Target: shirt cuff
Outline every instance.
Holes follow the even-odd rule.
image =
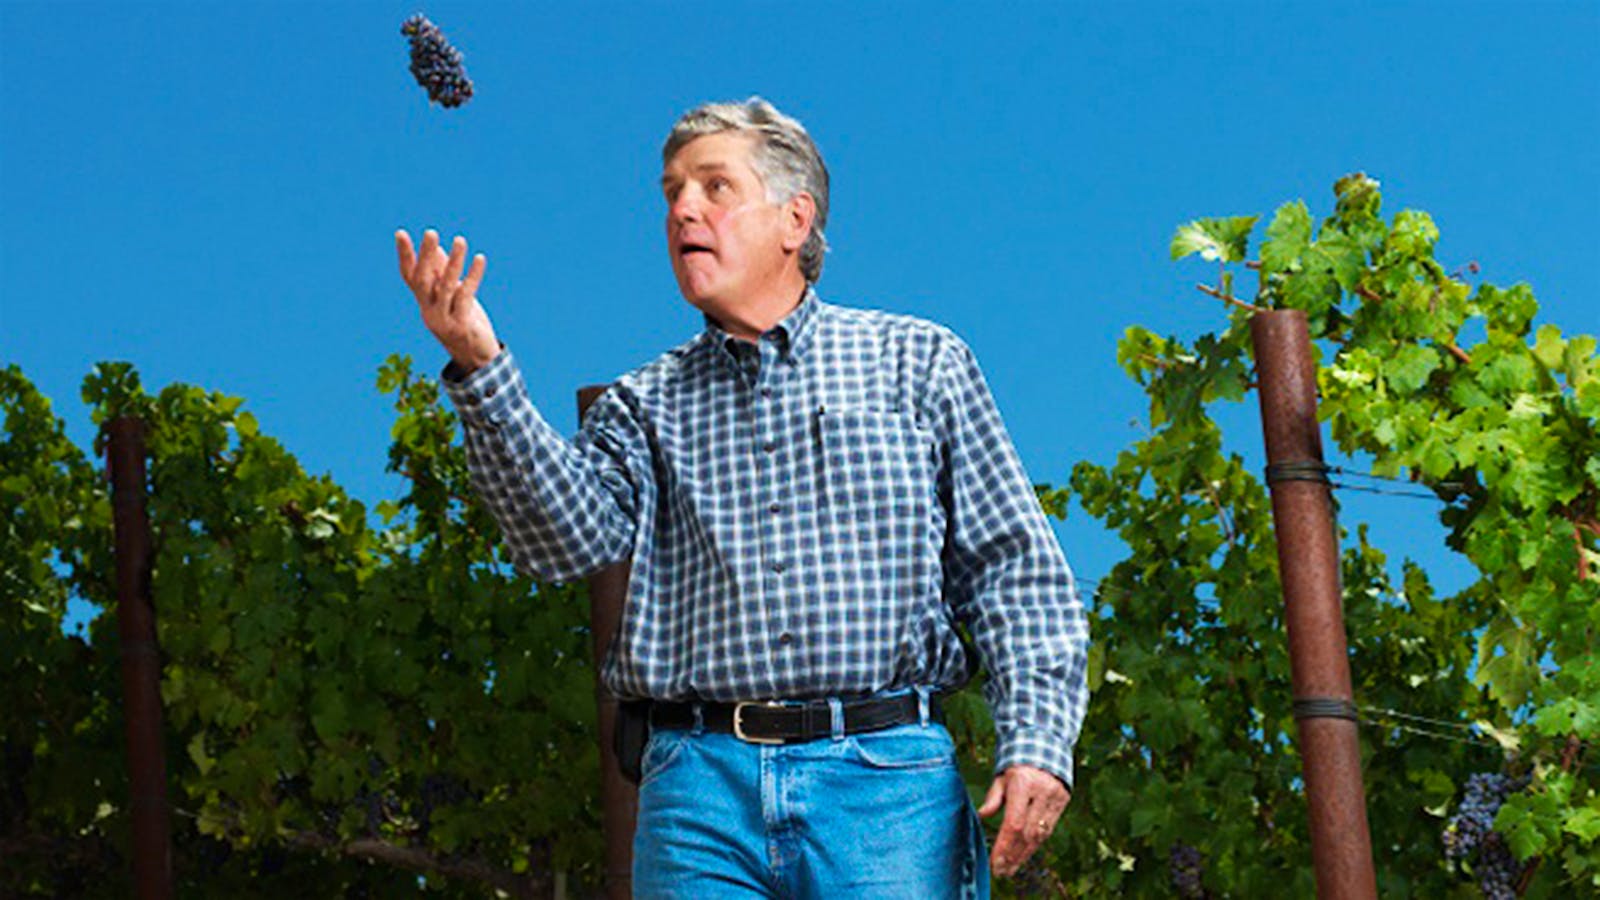
[[[1047,731],[1039,729],[1015,729],[1008,732],[999,732],[994,773],[998,775],[1011,766],[1021,764],[1033,766],[1055,775],[1071,790],[1073,786],[1074,767],[1072,755],[1072,744]]]
[[[502,342],[500,351],[494,359],[470,373],[464,373],[453,359],[442,370],[440,380],[444,391],[456,408],[465,426],[492,433],[507,421],[510,407],[527,393],[517,362],[511,352]]]

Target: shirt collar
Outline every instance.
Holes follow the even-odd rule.
[[[813,330],[812,324],[822,303],[812,286],[808,285],[799,303],[781,320],[760,336],[761,340],[772,340],[776,345],[780,358],[798,358],[810,341]],[[710,345],[732,358],[737,343],[746,343],[728,333],[714,318],[703,312],[706,336]]]

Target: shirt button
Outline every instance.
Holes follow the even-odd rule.
[[[496,394],[497,388],[494,386],[489,386],[485,391],[485,398],[493,398]]]
[[[761,395],[765,398],[770,398],[773,394],[773,390],[769,387],[761,389]]]
[[[777,448],[777,443],[769,441],[763,445],[763,450],[768,453],[774,453]]]
[[[772,502],[774,503],[769,504],[768,511],[775,514],[781,512],[781,504],[777,502]]]
[[[792,634],[788,632],[784,632],[779,637],[778,641],[781,646],[790,646],[794,641]]]
[[[771,565],[771,570],[776,573],[781,573],[786,570],[787,566],[784,562],[776,562]]]

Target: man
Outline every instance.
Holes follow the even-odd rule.
[[[1070,799],[1071,751],[1084,710],[1087,628],[1068,567],[1018,460],[972,351],[950,330],[916,317],[825,304],[812,288],[821,273],[829,178],[816,147],[799,123],[754,97],[743,104],[707,104],[678,120],[663,150],[667,248],[681,293],[704,317],[702,333],[618,380],[593,406],[571,442],[554,432],[532,405],[513,355],[496,338],[476,295],[487,261],[476,255],[463,281],[467,243],[457,236],[448,255],[430,230],[416,251],[404,230],[397,233],[401,269],[428,326],[452,356],[442,381],[463,419],[473,482],[499,522],[519,567],[544,581],[569,581],[631,556],[628,602],[602,675],[618,697],[653,699],[635,843],[634,890],[639,897],[938,897],[988,894],[982,833],[958,773],[936,694],[964,683],[970,659],[956,625],[966,627],[990,674],[984,688],[998,728],[997,775],[978,814],[1005,813],[989,864],[1001,875],[1013,874],[1052,831]]]

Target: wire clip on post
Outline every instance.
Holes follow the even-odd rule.
[[[1265,467],[1266,481],[1270,485],[1288,481],[1306,481],[1322,483],[1331,487],[1332,483],[1329,477],[1330,467],[1321,462],[1307,461],[1269,464]]]
[[[1293,715],[1296,720],[1315,718],[1337,718],[1359,723],[1358,710],[1352,702],[1340,698],[1322,697],[1312,697],[1308,698],[1294,698],[1292,705]]]

